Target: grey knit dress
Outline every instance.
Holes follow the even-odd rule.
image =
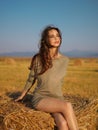
[[[63,55],[59,56],[61,57],[52,60],[53,65],[52,68],[50,68],[44,73],[40,75],[38,75],[36,79],[37,79],[37,86],[36,86],[34,91],[33,92],[32,104],[33,108],[36,108],[36,106],[41,99],[48,97],[52,97],[56,98],[63,99],[62,86],[64,78],[66,74],[66,71],[69,59],[67,59],[69,58]],[[33,69],[32,69],[29,74],[27,81],[24,88],[25,90],[29,90],[31,88],[34,81],[35,74]],[[39,71],[41,67],[40,66],[39,61],[38,63],[38,67]]]

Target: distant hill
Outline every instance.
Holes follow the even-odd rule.
[[[73,51],[64,52],[64,54],[70,57],[98,57],[98,51],[92,52],[94,51],[87,51],[75,50],[71,50]]]
[[[36,53],[34,52],[9,52],[7,53],[0,53],[0,56],[5,56],[18,57],[30,57],[34,55]]]
[[[71,50],[73,51],[63,52],[64,55],[66,55],[70,57],[98,57],[98,51],[92,52],[94,51],[85,51],[75,50]],[[8,53],[0,53],[0,56],[5,56],[18,57],[31,57],[37,52],[10,52]]]

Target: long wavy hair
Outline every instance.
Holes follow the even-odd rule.
[[[52,67],[52,59],[50,55],[50,48],[53,47],[49,44],[47,38],[48,40],[48,32],[51,30],[56,30],[58,33],[60,37],[60,44],[61,46],[62,38],[61,31],[56,27],[52,26],[48,26],[42,31],[41,36],[41,38],[39,44],[39,52],[36,54],[34,56],[31,61],[30,68],[29,69],[35,68],[34,69],[36,73],[37,71],[36,58],[37,59],[39,57],[41,65],[41,69],[39,73],[38,72],[39,75],[42,74],[50,68]],[[58,47],[57,48],[55,54],[57,54],[60,46]],[[34,67],[35,65],[36,67]]]

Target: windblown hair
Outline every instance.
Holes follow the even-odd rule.
[[[60,31],[57,27],[51,26],[47,26],[43,31],[41,35],[40,43],[39,46],[40,44],[39,48],[39,52],[35,55],[34,56],[32,59],[30,67],[30,69],[34,68],[34,64],[37,62],[35,62],[38,57],[39,57],[41,65],[41,72],[40,70],[39,74],[42,74],[50,68],[52,67],[52,59],[50,55],[50,48],[53,47],[49,44],[47,38],[48,40],[48,32],[51,30],[56,30],[57,31],[59,35],[61,40],[60,39],[61,42],[60,43],[61,45],[62,39],[61,32]],[[55,53],[57,54],[59,47],[58,47]]]

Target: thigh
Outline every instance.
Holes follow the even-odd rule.
[[[39,101],[38,105],[37,103],[36,109],[39,110],[46,112],[53,113],[58,112],[62,112],[63,108],[64,108],[65,102],[62,100],[56,98],[48,97],[46,98],[45,98]]]

